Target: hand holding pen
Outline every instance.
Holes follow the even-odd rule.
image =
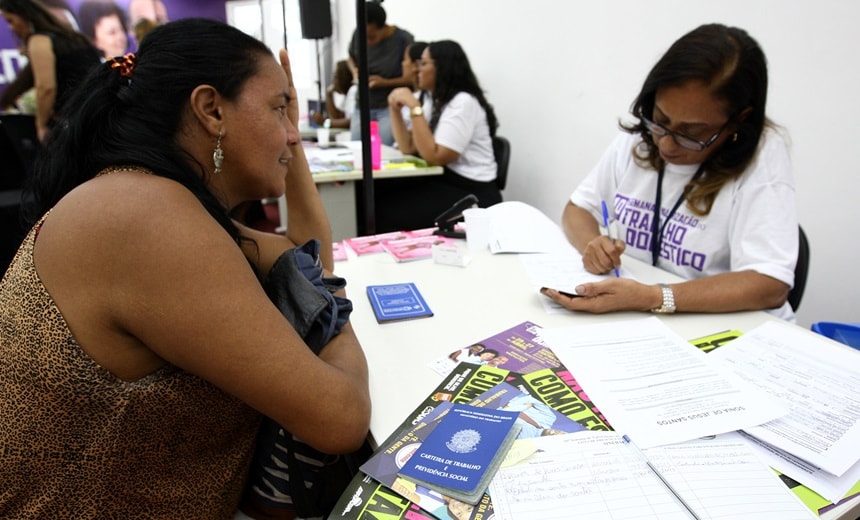
[[[603,223],[607,233],[607,235],[613,246],[617,247],[618,237],[617,223],[615,219],[610,217],[607,205],[605,200],[601,200],[601,207],[603,219]],[[614,271],[616,277],[620,277],[620,272],[617,266],[620,265],[620,255],[623,250],[623,246],[617,254],[617,256],[609,254],[615,266]]]

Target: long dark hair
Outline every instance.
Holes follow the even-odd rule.
[[[61,53],[67,50],[84,46],[90,46],[90,42],[86,37],[69,26],[61,23],[42,3],[34,0],[0,0],[0,10],[20,16],[32,25],[34,33],[45,33],[54,35],[53,43],[56,47],[55,54]]]
[[[660,88],[680,85],[691,80],[703,80],[716,98],[727,101],[730,121],[735,128],[736,135],[711,154],[704,164],[704,175],[687,187],[687,202],[692,212],[702,215],[708,214],[717,195],[723,185],[742,174],[755,155],[763,130],[768,121],[765,114],[768,82],[766,58],[758,43],[744,30],[719,24],[707,24],[694,29],[676,41],[652,68],[632,106],[632,115],[653,118],[656,93]],[[621,125],[625,130],[642,135],[644,149],[637,151],[637,159],[657,170],[665,166],[658,149],[646,127],[641,121],[634,125]],[[744,119],[736,119],[739,114],[747,108],[751,109]]]
[[[211,85],[226,99],[236,99],[247,80],[258,72],[260,59],[271,56],[271,51],[262,43],[237,29],[217,21],[202,19],[183,19],[154,28],[141,45],[130,77],[122,77],[111,61],[95,68],[70,100],[67,119],[49,134],[48,153],[39,154],[30,188],[33,203],[28,207],[27,216],[31,224],[70,191],[108,167],[125,165],[145,168],[157,175],[177,181],[189,189],[209,212],[238,242],[239,232],[229,217],[227,210],[206,187],[207,169],[177,145],[176,139],[193,90],[201,84]]]
[[[465,92],[474,96],[485,111],[491,136],[495,136],[498,121],[492,106],[487,100],[464,51],[457,42],[449,40],[443,40],[430,43],[427,48],[435,64],[436,76],[433,94],[433,113],[430,124],[431,128],[435,129],[442,111],[447,104],[458,92]]]

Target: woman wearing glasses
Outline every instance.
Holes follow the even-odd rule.
[[[624,277],[577,286],[578,299],[549,290],[546,294],[571,310],[594,312],[637,310],[660,312],[724,312],[766,309],[790,321],[794,315],[786,299],[793,282],[798,248],[798,229],[794,184],[786,144],[766,117],[767,63],[760,46],[743,30],[715,24],[700,26],[676,41],[652,69],[631,109],[639,122],[626,125],[582,184],[573,192],[563,214],[563,228],[570,242],[582,253],[584,267],[591,273],[610,273],[621,266],[622,252],[682,277],[688,281],[670,285],[646,285]],[[609,221],[613,239],[600,233],[605,217]]]

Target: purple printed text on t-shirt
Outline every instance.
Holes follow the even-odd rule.
[[[654,203],[616,194],[614,208],[619,224],[623,224],[626,228],[624,239],[628,247],[633,247],[640,250],[650,252],[652,248],[652,230],[654,214]],[[698,271],[703,271],[708,256],[704,253],[684,248],[684,241],[690,229],[701,227],[699,219],[693,216],[676,212],[665,226],[660,251],[660,257],[662,261],[668,261],[682,267],[689,267]],[[662,220],[666,218],[671,208],[661,207]]]

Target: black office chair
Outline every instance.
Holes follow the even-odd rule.
[[[809,243],[806,235],[803,229],[799,225],[799,246],[797,262],[795,269],[795,275],[794,286],[789,293],[788,297],[788,301],[794,311],[796,312],[800,304],[806,285],[808,274],[810,256]]]
[[[497,172],[496,183],[499,189],[500,190],[504,190],[508,173],[511,150],[510,142],[504,137],[497,135],[492,138],[494,156],[497,163]]]

